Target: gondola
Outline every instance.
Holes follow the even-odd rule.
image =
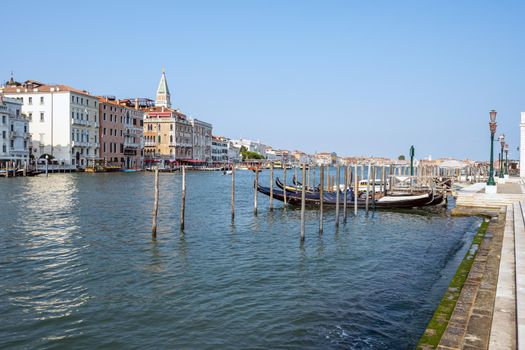
[[[385,196],[375,199],[369,198],[369,204],[370,208],[385,209],[422,207],[438,205],[443,202],[443,194],[435,194],[432,192],[422,194],[398,196]],[[319,206],[320,202],[320,194],[315,192],[305,192],[305,206]],[[291,205],[301,205],[301,192],[297,191],[286,191],[287,203]],[[328,206],[336,206],[336,193],[333,192],[323,193],[323,205]],[[280,201],[284,201],[284,190],[280,189],[273,189],[273,198]],[[270,188],[258,185],[257,190],[261,193],[270,196]],[[358,208],[364,208],[366,205],[366,198],[358,198],[357,202]],[[347,204],[354,205],[353,191],[349,191],[351,195],[347,195]],[[343,205],[344,196],[340,195],[340,204]]]

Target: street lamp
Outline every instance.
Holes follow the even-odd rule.
[[[500,158],[499,165],[499,178],[504,178],[504,173],[503,158],[503,154],[505,143],[505,136],[504,134],[500,134],[498,138],[499,141],[501,146]]]
[[[497,124],[496,123],[496,116],[497,112],[495,110],[491,110],[489,114],[490,116],[490,120],[489,125],[491,136],[491,147],[490,160],[490,164],[489,177],[487,183],[488,186],[495,186],[494,176],[493,157],[493,151],[494,135],[496,131]]]
[[[509,145],[506,143],[504,147],[505,155],[505,175],[507,178],[509,174],[508,171],[508,157]]]

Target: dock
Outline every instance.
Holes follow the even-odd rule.
[[[525,349],[525,181],[521,178],[510,178],[497,185],[497,193],[491,194],[485,193],[485,183],[476,183],[465,187],[457,192],[456,207],[452,211],[452,215],[465,216],[484,216],[488,222],[488,227],[460,293],[445,330],[437,345],[419,344],[418,348],[446,350],[457,349]],[[435,329],[429,323],[425,336],[434,335]]]

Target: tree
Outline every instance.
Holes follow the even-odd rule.
[[[405,156],[404,155],[400,155],[398,158],[398,160],[405,160]]]

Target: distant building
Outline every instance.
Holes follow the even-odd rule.
[[[188,119],[186,115],[175,109],[171,108],[171,98],[164,70],[163,70],[156,96],[155,105],[143,108],[144,116],[144,156],[148,161],[157,160],[197,163],[203,163],[212,161],[212,143],[211,139],[212,131],[212,125],[197,119]]]
[[[5,96],[17,98],[23,102],[22,111],[29,118],[29,131],[32,136],[32,152],[36,159],[45,154],[50,154],[61,164],[83,168],[92,163],[99,158],[99,113],[98,98],[83,90],[76,89],[65,85],[58,85],[46,84],[32,80],[28,80],[21,85],[9,85],[0,89]]]
[[[189,119],[192,126],[193,138],[193,148],[192,152],[193,156],[193,160],[204,162],[212,162],[212,125],[209,123],[201,121],[197,119]]]
[[[3,162],[8,161],[12,161],[19,166],[23,166],[24,163],[29,164],[30,145],[29,122],[25,115],[21,114],[23,102],[19,99],[0,96],[0,160]]]
[[[254,152],[264,156],[266,155],[266,150],[267,146],[263,144],[259,141],[255,141],[241,138],[242,139],[236,139],[232,140],[233,146],[239,149],[244,146],[249,152]]]
[[[521,112],[520,134],[520,145],[519,149],[520,155],[520,177],[525,177],[525,124],[525,112]]]
[[[217,163],[226,163],[229,161],[228,154],[228,147],[229,141],[227,138],[215,136],[212,136],[212,146],[211,150],[212,154],[212,162]]]
[[[143,165],[143,113],[137,106],[133,105],[129,101],[123,101],[108,97],[99,97],[99,104],[100,126],[99,130],[101,147],[100,148],[100,158],[108,165],[113,165],[125,168],[141,168]]]

